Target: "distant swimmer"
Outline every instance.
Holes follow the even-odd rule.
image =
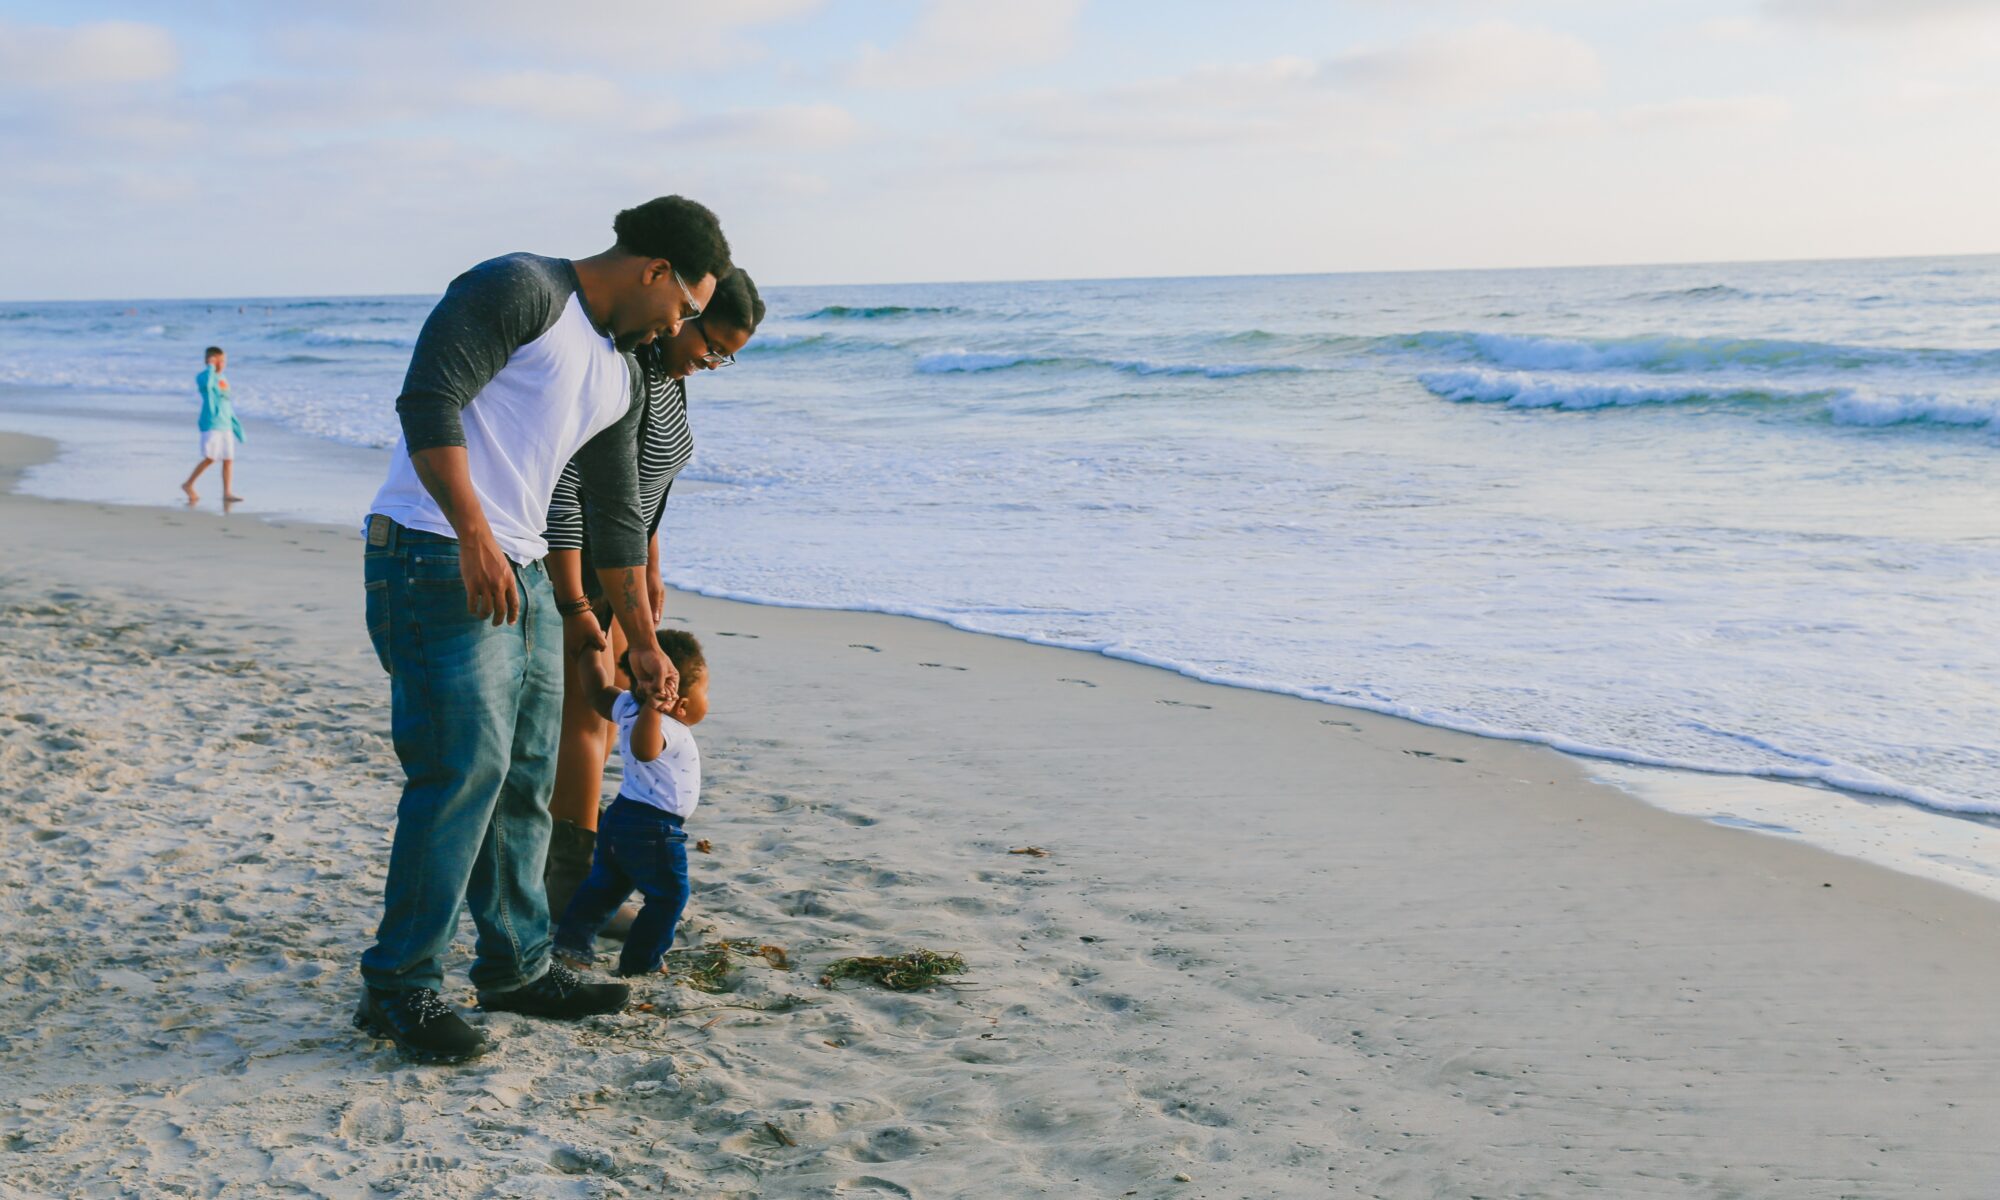
[[[190,506],[196,504],[200,498],[194,487],[195,482],[212,463],[220,460],[225,504],[243,499],[233,489],[233,463],[236,446],[245,440],[242,427],[232,407],[228,382],[224,374],[226,355],[221,347],[211,346],[205,350],[206,368],[196,376],[196,387],[201,400],[199,423],[199,449],[202,457],[181,487]]]

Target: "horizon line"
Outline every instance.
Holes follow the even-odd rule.
[[[1593,262],[1477,267],[1418,267],[1241,273],[1017,277],[978,279],[944,279],[802,284],[788,283],[763,284],[759,287],[788,289],[969,286],[1012,284],[1159,282],[1207,280],[1298,279],[1348,276],[1450,274],[1632,269],[1674,267],[1730,267],[1822,263],[1896,262],[1932,259],[2000,257],[2000,249],[1985,251],[1729,259],[1701,259],[1630,262]],[[443,293],[439,292],[301,292],[254,295],[245,293],[171,296],[111,296],[58,299],[0,296],[0,304],[61,304],[300,300],[393,297],[419,297]]]

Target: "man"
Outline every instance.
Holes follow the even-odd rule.
[[[420,1061],[460,1062],[485,1052],[486,1039],[440,999],[442,965],[462,903],[468,903],[478,932],[472,976],[482,1009],[565,1019],[616,1011],[629,999],[625,985],[588,983],[550,959],[549,916],[542,882],[563,683],[563,640],[600,637],[586,599],[555,595],[544,565],[543,523],[557,477],[574,455],[590,509],[598,579],[631,646],[634,690],[644,702],[663,708],[674,700],[678,679],[651,632],[646,527],[635,478],[639,372],[629,352],[697,316],[730,266],[728,245],[712,212],[691,200],[666,196],[617,215],[613,248],[576,262],[517,253],[483,263],[455,279],[421,331],[397,406],[403,433],[366,525],[365,596],[369,635],[392,683],[392,736],[405,776],[376,943],[361,958],[365,993],[355,1020]]]

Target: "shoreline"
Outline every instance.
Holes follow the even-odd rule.
[[[2000,1081],[1982,1068],[1999,1036],[2000,924],[1981,897],[1784,839],[1754,837],[1642,804],[1559,753],[893,616],[752,606],[675,592],[669,610],[703,637],[714,671],[715,714],[700,732],[707,767],[690,934],[698,945],[743,936],[786,946],[797,971],[744,963],[723,996],[654,981],[640,1010],[567,1027],[487,1015],[496,1052],[458,1071],[411,1067],[346,1025],[397,796],[383,682],[359,625],[358,534],[303,524],[8,495],[0,496],[12,562],[0,578],[0,806],[22,851],[0,862],[0,977],[28,999],[0,1019],[0,1135],[13,1152],[0,1195],[176,1188],[201,1194],[278,1182],[326,1195],[990,1196],[997,1177],[1019,1196],[1515,1195],[1664,1197],[1976,1194],[2000,1169],[1983,1117],[2000,1104]],[[964,953],[968,987],[910,996],[813,984],[833,957],[922,947]],[[451,999],[463,1001],[464,938],[449,963]]]
[[[1578,764],[1585,773],[1646,804],[1732,829],[1788,839],[1956,887],[2000,903],[2000,816],[1933,804],[1898,791],[1713,768],[1581,745],[1563,736],[1493,730],[1416,715],[1405,705],[1386,702],[1377,706],[1313,695],[1297,687],[1232,680],[1135,653],[981,629],[943,615],[893,607],[849,608],[755,596],[720,588],[670,584],[671,591],[726,603],[812,612],[869,614],[921,621],[967,635],[1066,651],[1157,670],[1197,683],[1297,700],[1344,713],[1361,713],[1500,743],[1544,747]],[[236,511],[249,520],[343,528],[332,515],[354,509],[354,478],[378,480],[385,451],[321,438],[269,420],[248,423],[258,446],[261,469],[282,473],[285,483],[274,506],[256,494]],[[172,498],[145,500],[128,491],[102,496],[101,473],[85,481],[71,473],[46,480],[51,498],[74,503],[111,503],[176,512],[187,511]],[[47,467],[63,458],[76,425],[45,426],[51,451],[14,469],[13,479],[30,467]],[[1,386],[19,397],[74,400],[73,392],[15,384]],[[113,460],[117,477],[144,477],[154,462]],[[689,494],[730,485],[689,479],[676,487]],[[18,423],[37,424],[35,408],[6,410]],[[157,421],[155,443],[182,430]],[[1,430],[0,437],[42,436]]]

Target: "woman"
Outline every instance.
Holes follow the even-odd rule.
[[[644,375],[644,404],[638,450],[641,504],[651,515],[648,579],[654,624],[663,618],[664,586],[660,578],[659,524],[672,482],[693,454],[693,440],[688,422],[684,380],[691,372],[725,367],[752,337],[766,310],[748,274],[739,269],[719,282],[707,307],[672,339],[641,346],[636,355]],[[554,823],[544,876],[552,919],[559,919],[574,891],[590,869],[595,841],[603,774],[613,741],[613,726],[599,716],[585,696],[576,663],[566,656],[565,693],[558,764],[551,806]],[[583,498],[574,462],[564,469],[547,514],[548,567],[557,597],[588,596],[608,636],[604,654],[607,675],[625,648],[623,633],[610,619],[610,609],[597,587],[584,532]]]

